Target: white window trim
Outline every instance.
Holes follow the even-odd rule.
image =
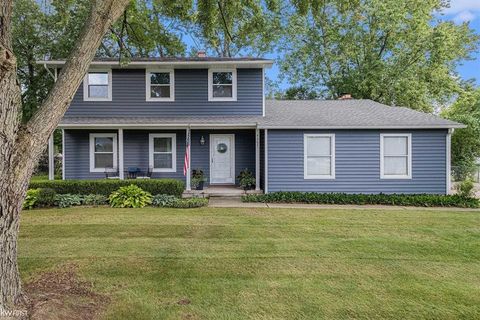
[[[105,137],[109,137],[113,138],[113,168],[108,168],[115,172],[115,168],[117,168],[118,163],[117,155],[118,157],[117,148],[117,134],[115,133],[92,133],[89,135],[90,149],[90,172],[104,172],[108,169],[106,168],[95,168],[95,138]]]
[[[335,156],[335,134],[304,134],[304,179],[335,179],[335,169],[336,165]],[[307,140],[311,137],[329,137],[331,145],[330,144],[331,150],[331,166],[330,170],[331,174],[329,175],[314,175],[308,174],[307,165],[307,157],[308,153],[307,146]]]
[[[112,101],[112,70],[110,69],[92,69],[87,72],[87,73],[84,78],[83,85],[83,95],[84,101]],[[106,98],[92,98],[88,96],[88,74],[91,73],[95,73],[97,72],[107,72],[108,74],[108,97]]]
[[[146,76],[146,101],[159,101],[170,102],[175,101],[175,85],[174,70],[172,69],[146,69],[145,78]],[[150,73],[169,73],[170,79],[170,97],[151,97],[150,91],[151,87],[151,80]]]
[[[409,133],[390,133],[388,134],[380,134],[380,179],[412,179],[412,135]],[[408,175],[384,175],[384,137],[407,137],[407,169]]]
[[[149,134],[149,167],[153,169],[151,170],[154,172],[176,172],[176,134]],[[154,138],[171,138],[172,140],[172,168],[154,168]]]
[[[237,101],[237,71],[234,67],[229,69],[209,69],[208,72],[208,101]],[[213,97],[213,72],[232,72],[232,97]]]

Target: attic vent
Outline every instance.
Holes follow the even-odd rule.
[[[348,100],[352,99],[352,95],[350,94],[343,94],[337,99],[340,100]]]
[[[197,57],[201,58],[205,58],[206,56],[206,52],[203,50],[199,50],[197,53]]]

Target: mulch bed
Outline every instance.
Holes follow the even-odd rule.
[[[92,284],[86,281],[80,280],[77,275],[77,265],[69,264],[61,267],[54,271],[44,272],[24,286],[24,291],[28,299],[28,312],[30,319],[55,320],[88,320],[97,319],[100,314],[104,311],[110,300],[107,296],[100,294],[94,292]]]

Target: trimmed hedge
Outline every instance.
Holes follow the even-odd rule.
[[[402,194],[346,194],[340,193],[288,192],[275,192],[273,193],[258,195],[246,195],[242,197],[242,201],[247,202],[285,203],[329,204],[358,205],[386,205],[407,206],[430,207],[449,207],[476,208],[480,207],[479,199],[454,195]]]
[[[180,197],[184,190],[184,185],[182,181],[174,179],[148,179],[124,180],[101,179],[97,180],[64,180],[42,181],[31,181],[29,189],[46,188],[54,189],[57,194],[77,194],[81,195],[98,194],[108,196],[113,192],[124,186],[135,185],[152,194],[166,194]]]
[[[152,205],[157,207],[178,208],[195,208],[207,206],[209,201],[205,198],[179,198],[169,195],[160,194],[154,196],[152,200]]]

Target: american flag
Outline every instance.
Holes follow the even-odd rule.
[[[190,149],[189,136],[187,136],[186,143],[185,155],[184,160],[184,166],[183,170],[184,176],[186,176],[189,169],[189,159]]]

